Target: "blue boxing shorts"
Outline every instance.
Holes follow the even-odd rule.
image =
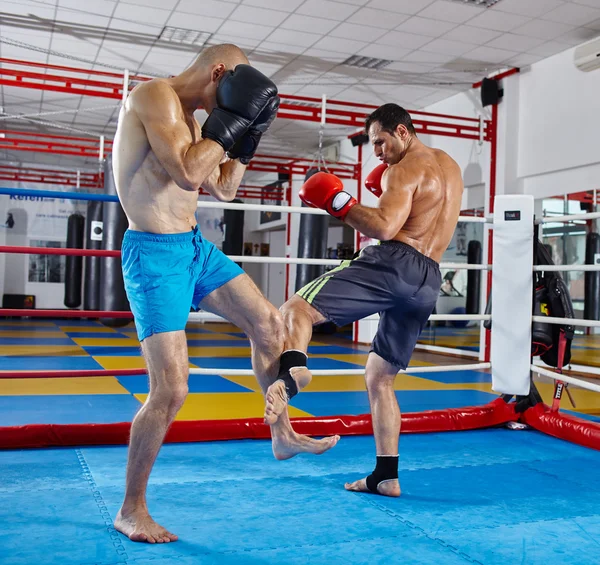
[[[356,259],[342,262],[340,266],[319,277],[299,290],[297,294],[311,305],[327,319],[339,327],[376,313],[380,314],[379,326],[370,349],[390,364],[406,370],[419,336],[435,307],[442,282],[438,263],[403,242],[392,240],[364,248]]]
[[[196,310],[200,302],[209,294],[244,272],[240,267],[226,256],[211,242],[204,239],[197,226],[190,232],[175,234],[157,234],[126,230],[122,245],[122,267],[126,293],[134,316],[139,342],[154,334],[185,329],[190,309]]]

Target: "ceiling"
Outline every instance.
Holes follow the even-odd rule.
[[[460,0],[94,0],[2,0],[0,16],[0,57],[99,70],[166,76],[182,71],[192,62],[205,39],[207,45],[231,41],[245,50],[252,64],[276,81],[281,93],[330,98],[377,105],[393,101],[416,111],[465,89],[492,71],[509,67],[524,67],[600,35],[600,0],[500,0],[489,9]],[[64,135],[113,136],[119,104],[106,99],[4,86],[0,86],[0,129],[31,130]],[[261,146],[261,152],[313,157],[318,146],[318,124],[282,119],[276,120]],[[95,165],[93,160],[11,151],[0,151],[2,161],[51,164],[69,168]],[[172,43],[161,37],[166,26],[205,33],[199,45]],[[343,64],[353,54],[392,61],[380,70],[359,68]],[[350,133],[345,127],[326,126],[324,133],[325,144]],[[27,113],[28,119],[14,118]]]

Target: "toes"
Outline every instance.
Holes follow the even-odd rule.
[[[346,483],[345,485],[345,489],[350,491],[361,492],[366,492],[367,490],[366,485],[366,481],[363,479],[350,483]]]

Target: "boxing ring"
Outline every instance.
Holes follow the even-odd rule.
[[[596,558],[600,527],[600,490],[591,478],[600,458],[600,424],[552,409],[542,403],[517,412],[517,403],[503,396],[482,405],[403,414],[399,473],[403,493],[399,500],[344,491],[343,482],[361,477],[372,467],[375,449],[368,414],[292,418],[296,431],[317,436],[339,434],[343,437],[334,449],[318,457],[305,455],[283,462],[272,457],[268,430],[259,419],[184,420],[173,423],[150,479],[148,498],[153,517],[180,536],[179,542],[158,546],[132,543],[112,529],[112,521],[121,503],[129,422],[58,425],[36,424],[0,428],[4,504],[10,536],[0,551],[5,563],[280,563],[369,563],[393,560],[412,563],[506,563],[521,557],[525,563],[591,563]],[[109,369],[98,371],[0,371],[0,379],[131,377],[144,372],[138,369]],[[448,366],[411,366],[397,381],[429,374],[470,372],[486,375],[503,352],[492,335],[491,363],[459,363]],[[0,310],[0,316],[65,317],[131,317],[130,312]],[[118,251],[3,247],[0,252],[118,256]],[[190,368],[191,378],[227,377],[253,379],[251,369]],[[496,307],[490,315],[434,315],[432,319],[492,320],[492,332],[502,332],[503,308]],[[529,363],[528,368],[545,376],[600,392],[600,386]],[[362,369],[316,370],[314,380],[361,378]],[[276,257],[233,257],[238,261],[334,264],[338,261]],[[494,244],[494,263],[468,266],[495,274],[502,259],[502,242]],[[214,320],[211,314],[191,313],[190,322]],[[288,207],[283,212],[319,214],[317,210]],[[568,323],[592,326],[599,322],[568,319]],[[535,320],[530,309],[520,314],[530,323]],[[565,323],[565,319],[543,318],[544,323]],[[518,323],[519,312],[509,311],[513,323]],[[222,207],[248,207],[253,205],[217,204]],[[582,266],[560,266],[554,270],[576,269]],[[300,399],[311,394],[310,389],[292,400]],[[398,391],[400,405],[407,393]],[[495,281],[495,297],[502,295]]]
[[[527,305],[534,269],[540,269],[525,252],[518,265],[519,283],[507,282],[506,272],[514,275],[512,263],[505,262],[516,241],[503,239],[511,232],[498,214],[518,208],[524,229],[519,245],[533,234],[533,219],[522,202],[509,202],[507,210],[494,206],[495,172],[492,167],[490,206],[495,218],[461,217],[461,221],[487,223],[496,238],[492,264],[458,265],[490,273],[487,288],[495,288],[492,315],[433,315],[431,320],[492,321],[485,358],[477,362],[454,361],[443,366],[418,361],[397,378],[397,395],[402,409],[413,392],[427,385],[425,377],[437,378],[441,388],[460,382],[472,394],[473,404],[403,412],[399,472],[402,494],[399,499],[345,492],[342,483],[365,476],[373,468],[375,451],[361,368],[324,369],[319,363],[322,344],[310,345],[309,364],[315,377],[311,386],[292,400],[290,411],[295,431],[316,436],[341,434],[337,447],[319,457],[304,455],[283,462],[273,459],[268,430],[260,418],[179,419],[172,424],[149,481],[148,502],[153,518],[179,536],[179,542],[157,546],[132,543],[111,527],[123,495],[129,421],[67,423],[48,422],[7,425],[0,418],[0,486],[4,503],[0,512],[8,535],[0,548],[0,563],[125,564],[404,563],[458,563],[501,564],[594,563],[600,541],[600,491],[593,471],[600,463],[600,425],[597,418],[578,415],[541,402],[527,402],[531,372],[557,381],[556,392],[567,384],[600,393],[600,385],[531,362],[530,347],[531,322],[598,326],[598,321],[533,317]],[[34,382],[106,379],[122,385],[145,377],[144,367],[117,366],[101,369],[0,369],[0,383]],[[193,360],[203,366],[190,368],[190,382],[209,391],[216,377],[232,385],[231,402],[240,394],[253,401],[259,396],[247,355],[239,355],[229,365],[213,366],[210,356]],[[25,316],[38,320],[72,319],[81,334],[94,327],[88,318],[132,318],[129,311],[0,309],[0,317]],[[2,246],[0,252],[120,257],[119,250],[58,249]],[[352,383],[337,406],[327,405],[320,415],[306,416],[308,398],[325,396],[342,379]],[[337,265],[339,260],[232,256],[236,262]],[[484,130],[473,124],[463,137],[474,139],[481,135],[495,143],[495,117]],[[224,209],[269,210],[266,206],[201,202],[202,206]],[[112,196],[58,192],[61,198],[116,201]],[[274,205],[274,211],[291,214],[325,214],[320,210]],[[51,196],[53,192],[0,188],[0,194]],[[208,313],[190,314],[190,325],[217,321]],[[237,345],[235,329],[219,327]],[[144,389],[134,389],[137,407],[144,397]],[[110,96],[119,98],[123,92],[115,87]]]

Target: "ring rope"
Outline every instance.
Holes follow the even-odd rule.
[[[198,207],[208,209],[231,210],[257,211],[322,215],[329,215],[326,211],[314,208],[293,206],[285,206],[254,204],[244,204],[229,202],[220,202],[198,201]],[[24,189],[0,188],[0,195],[7,195],[36,197],[57,198],[88,201],[119,202],[118,196],[114,195],[86,193]],[[491,220],[483,217],[469,216],[460,216],[458,221],[462,222],[481,223],[491,222]]]
[[[111,257],[120,257],[122,253],[118,250],[94,250],[71,248],[54,248],[38,247],[16,246],[0,246],[0,252],[44,255],[84,256]],[[337,259],[323,259],[301,258],[256,256],[250,256],[228,255],[231,260],[235,262],[258,263],[287,264],[300,264],[334,266],[339,266],[341,260]],[[459,263],[441,263],[439,268],[448,269],[491,270],[491,265]]]
[[[572,384],[585,389],[597,392],[600,392],[600,385],[592,383],[582,380],[569,377],[563,374],[559,374],[536,365],[531,365],[531,370],[539,374],[546,376],[555,380],[558,380]]]
[[[600,321],[594,320],[582,319],[568,318],[564,318],[545,316],[532,316],[532,321],[536,322],[560,325],[578,326],[587,327],[600,327]]]
[[[23,378],[64,378],[85,377],[142,375],[147,373],[145,368],[138,369],[110,370],[38,371],[0,371],[0,379]],[[409,367],[405,370],[399,371],[399,373],[408,373],[412,374],[423,373],[430,373],[444,371],[455,371],[489,369],[492,365],[489,363],[473,363],[468,364],[441,366],[425,366]],[[210,375],[233,376],[255,376],[254,370],[236,369],[190,368],[189,375]],[[345,369],[330,370],[311,370],[312,376],[359,375],[364,375],[364,369]]]
[[[535,220],[535,224],[548,223],[553,223],[568,222],[578,220],[589,220],[596,219],[600,218],[600,212],[592,212],[594,213],[577,214],[552,217],[551,216],[545,217]]]
[[[540,272],[547,271],[545,272],[556,271],[560,272],[567,271],[596,271],[600,270],[600,265],[586,265],[575,264],[571,265],[535,265],[533,268],[534,271]]]

